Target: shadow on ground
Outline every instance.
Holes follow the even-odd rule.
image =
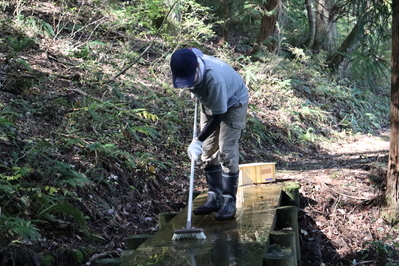
[[[307,198],[300,194],[300,202],[301,206],[298,217],[298,223],[300,232],[301,260],[303,266],[311,265],[315,265],[319,266],[323,263],[329,262],[328,264],[334,265],[340,261],[340,256],[337,252],[335,248],[328,237],[321,231],[316,223],[313,218],[304,211],[308,206],[310,207],[316,204],[312,199]]]

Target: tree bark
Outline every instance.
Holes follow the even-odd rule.
[[[222,34],[221,38],[218,43],[219,46],[221,46],[227,41],[228,37],[229,30],[228,29],[228,25],[230,20],[229,11],[227,3],[227,0],[220,0],[221,11],[224,19],[225,21],[222,27]]]
[[[361,40],[363,40],[364,36],[364,25],[362,21],[358,21],[358,22],[353,28],[349,35],[346,38],[339,48],[328,58],[328,64],[331,69],[334,70],[338,69],[338,68],[345,59],[347,55],[353,52],[360,44]]]
[[[328,12],[326,8],[326,4],[325,0],[320,0],[316,1],[316,8],[315,29],[315,39],[313,43],[312,49],[318,52],[323,49],[326,50],[328,41],[328,37],[327,20],[329,16]]]
[[[390,110],[391,116],[390,120],[391,124],[390,139],[390,146],[388,167],[387,180],[387,188],[385,197],[387,206],[383,214],[388,221],[394,223],[398,223],[399,211],[399,0],[392,0],[392,55],[391,95],[391,101]]]
[[[312,4],[312,0],[305,0],[305,4],[307,12],[308,21],[309,27],[309,39],[307,45],[309,48],[313,46],[314,44],[316,32],[316,25],[314,13]]]
[[[254,46],[250,54],[254,54],[258,52],[261,46],[264,41],[268,40],[266,46],[270,52],[276,52],[278,47],[278,43],[277,39],[272,39],[273,35],[278,34],[277,22],[279,17],[281,5],[281,0],[270,0],[263,3],[263,9],[266,13],[262,18],[261,23],[261,27]],[[270,12],[273,12],[271,16]]]
[[[353,51],[357,49],[361,44],[365,37],[365,23],[368,18],[368,14],[366,12],[367,7],[367,3],[363,3],[359,8],[359,13],[360,15],[357,20],[355,25],[349,34],[340,46],[335,52],[331,54],[327,60],[329,67],[333,70],[337,70],[344,61],[348,55],[353,53]]]
[[[315,3],[316,14],[315,19],[315,36],[313,44],[310,47],[316,52],[323,50],[330,52],[336,49],[335,41],[337,33],[334,15],[331,11],[335,8],[337,0],[316,0]]]

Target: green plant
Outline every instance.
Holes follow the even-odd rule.
[[[38,224],[52,222],[56,224],[62,219],[71,220],[70,223],[84,232],[88,232],[85,218],[82,212],[72,205],[70,201],[75,198],[75,194],[71,190],[87,185],[91,182],[81,174],[75,171],[71,165],[65,163],[57,160],[53,156],[56,150],[51,144],[43,140],[40,141],[36,140],[27,146],[23,156],[15,159],[12,166],[0,165],[0,189],[1,193],[0,202],[3,206],[1,219],[5,226],[0,230],[7,230],[1,235],[10,241],[20,238],[27,241],[36,242],[40,237],[40,232]],[[33,175],[40,182],[32,182]],[[17,164],[22,161],[25,163]]]
[[[152,154],[144,152],[145,153],[138,153],[136,154],[137,158],[136,160],[138,165],[142,167],[147,168],[151,166],[155,166],[162,169],[167,169],[168,162],[163,162],[156,157]],[[152,172],[154,171],[149,171]]]
[[[242,76],[247,86],[252,88],[257,85],[258,81],[258,76],[256,75],[259,69],[257,66],[249,65],[244,65],[242,66],[242,70],[241,72],[243,73]]]
[[[42,265],[41,255],[28,245],[25,244],[31,242],[27,241],[28,242],[16,240],[10,242],[5,245],[2,245],[2,249],[0,251],[0,256],[2,259],[2,264],[7,265],[31,265],[38,266]]]
[[[167,24],[167,30],[162,33],[162,39],[166,40],[171,47],[178,47],[183,45],[201,47],[203,42],[215,35],[210,24],[206,23],[207,20],[213,20],[213,18],[209,11],[210,9],[192,0],[181,0],[175,7],[170,14],[170,18]]]
[[[42,258],[42,265],[45,266],[50,266],[54,265],[55,261],[54,257],[52,255],[44,254]]]
[[[299,135],[298,139],[302,141],[305,141],[310,143],[315,141],[318,137],[317,134],[314,133],[315,129],[311,127],[309,128],[307,128],[305,132]]]
[[[8,48],[13,49],[11,50],[15,53],[21,52],[27,50],[31,48],[35,45],[35,43],[34,39],[31,38],[26,36],[21,35],[17,35],[15,36],[8,36],[6,37],[7,43]]]
[[[256,142],[259,145],[265,145],[265,146],[273,144],[276,139],[276,135],[275,137],[272,132],[271,133],[258,117],[254,114],[255,115],[247,117],[247,121],[248,127],[252,129],[250,131],[246,131],[245,135]]]
[[[84,254],[81,250],[73,248],[74,249],[67,250],[66,253],[69,253],[73,260],[77,262],[78,263],[83,263],[84,255]]]
[[[34,36],[43,35],[51,37],[53,37],[55,34],[53,27],[47,22],[46,21],[33,16],[29,16],[27,17],[21,14],[16,17],[15,22],[16,26],[20,28],[23,28],[28,32]]]
[[[5,110],[3,110],[0,114],[0,128],[2,133],[0,133],[0,138],[4,138],[6,139],[15,135],[16,131],[16,126],[14,122],[13,121],[14,118],[17,114],[13,112]]]
[[[168,7],[166,3],[166,1],[160,0],[156,0],[154,1],[141,1],[141,5],[138,5],[139,9],[134,11],[139,11],[137,15],[136,19],[142,16],[146,18],[140,21],[136,21],[141,25],[146,27],[149,29],[155,34],[160,26],[168,9]]]
[[[398,249],[399,247],[399,243],[395,242],[395,241],[390,244],[380,240],[376,241],[369,242],[366,244],[369,244],[369,249],[363,251],[364,257],[366,258],[370,258],[370,257],[374,259],[378,262],[379,265],[392,266],[396,265],[399,261],[399,253]],[[352,263],[357,266],[357,264],[356,260]],[[393,237],[389,237],[387,238],[391,238]]]
[[[30,241],[34,242],[41,238],[38,228],[33,224],[39,220],[33,221],[29,221],[16,217],[9,217],[3,214],[0,217],[0,221],[2,225],[0,228],[1,236],[7,238],[20,238],[25,241]]]
[[[74,222],[76,222],[78,228],[83,231],[87,231],[87,223],[86,221],[87,217],[85,217],[81,211],[71,204],[67,202],[64,202],[66,198],[60,197],[51,197],[48,201],[44,202],[40,209],[38,211],[37,215],[46,219],[52,221],[60,222],[60,217],[56,218],[55,215],[56,214],[61,217],[65,216],[64,220],[68,218],[67,216],[72,217]]]
[[[136,168],[136,165],[134,157],[129,153],[118,148],[117,148],[115,144],[102,144],[97,142],[92,144],[88,145],[88,150],[95,153],[95,157],[97,162],[101,156],[110,158],[114,159],[120,163],[125,163],[128,168],[132,169]]]

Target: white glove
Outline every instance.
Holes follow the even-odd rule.
[[[195,161],[197,161],[202,152],[202,143],[204,142],[197,140],[199,139],[193,139],[189,146],[187,150],[189,157]]]

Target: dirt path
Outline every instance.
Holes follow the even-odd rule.
[[[389,147],[389,134],[384,134],[380,136],[363,136],[351,143],[330,144],[323,147],[323,152],[308,154],[300,158],[289,167],[282,169],[277,169],[277,178],[284,180],[293,180],[301,183],[301,208],[299,217],[301,237],[302,261],[303,265],[366,265],[384,265],[388,262],[393,263],[388,265],[399,265],[396,251],[390,249],[392,243],[399,242],[399,233],[393,229],[381,217],[381,206],[385,180]]]

